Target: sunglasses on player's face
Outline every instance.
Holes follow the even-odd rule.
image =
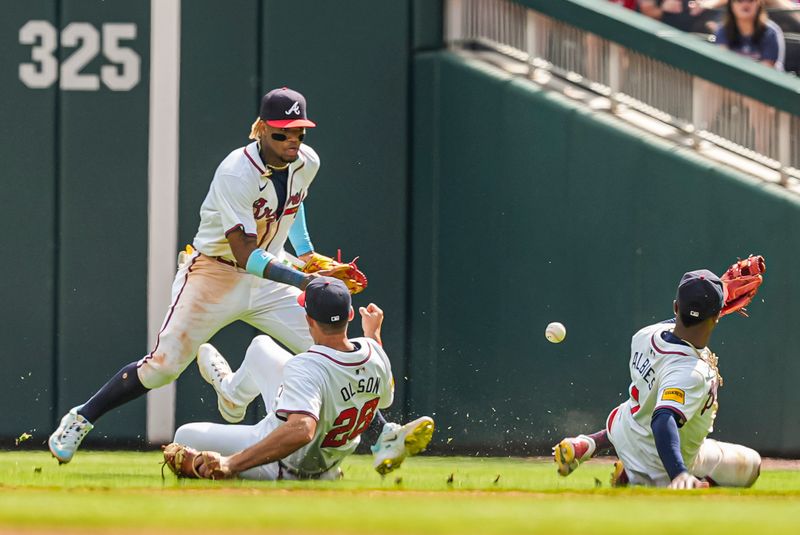
[[[288,135],[281,133],[276,132],[271,134],[271,138],[276,141],[280,142],[284,142],[288,140]],[[298,140],[302,142],[305,136],[305,130],[303,130],[296,136]]]

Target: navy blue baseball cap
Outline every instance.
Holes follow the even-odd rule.
[[[678,310],[681,315],[704,320],[717,315],[721,311],[724,301],[724,291],[723,284],[717,275],[705,269],[686,272],[682,277],[679,284],[676,298],[678,305]]]
[[[330,277],[320,277],[312,280],[298,297],[297,301],[311,318],[321,323],[333,324],[344,319],[352,319],[351,296],[346,286],[341,280]]]
[[[260,109],[259,118],[271,126],[278,128],[312,128],[317,125],[308,119],[306,113],[306,99],[302,94],[286,87],[282,87],[270,91],[262,97]]]

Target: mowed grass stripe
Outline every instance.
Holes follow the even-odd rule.
[[[178,481],[168,472],[162,481],[158,453],[81,452],[72,464],[59,467],[44,453],[0,452],[0,526],[22,530],[60,528],[70,531],[127,531],[154,533],[184,531],[207,533],[219,531],[301,533],[572,533],[615,534],[631,532],[673,533],[677,530],[740,534],[769,530],[769,534],[796,533],[800,508],[800,473],[793,471],[767,471],[753,490],[717,489],[679,493],[655,489],[608,489],[608,464],[590,463],[568,478],[558,478],[551,463],[521,459],[490,459],[421,457],[411,459],[394,475],[382,479],[372,471],[369,457],[354,456],[344,465],[345,479],[338,482],[310,482]],[[604,485],[596,490],[595,477]]]
[[[212,493],[159,493],[96,491],[47,491],[39,489],[0,494],[3,502],[1,518],[4,525],[30,528],[67,527],[94,530],[132,527],[152,532],[186,530],[196,532],[227,531],[248,531],[354,533],[583,533],[614,534],[645,530],[649,533],[695,532],[701,528],[703,533],[752,534],[768,528],[771,534],[797,532],[798,500],[789,498],[754,498],[732,497],[711,500],[698,496],[628,496],[623,498],[605,495],[577,496],[502,494],[439,493],[435,496],[413,493],[371,493],[354,491],[328,492],[277,492],[246,494],[222,490]]]

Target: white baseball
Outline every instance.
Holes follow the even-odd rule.
[[[547,325],[545,332],[545,338],[552,343],[558,343],[562,342],[565,338],[566,334],[566,328],[562,323],[558,322],[552,322]]]

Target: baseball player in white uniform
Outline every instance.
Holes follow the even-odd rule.
[[[310,280],[326,273],[305,274],[284,264],[284,243],[289,238],[298,257],[305,262],[313,254],[313,248],[306,229],[303,202],[320,166],[319,158],[313,149],[303,143],[306,129],[317,126],[306,117],[306,101],[302,94],[284,87],[270,91],[262,98],[259,116],[252,126],[250,136],[253,142],[230,153],[217,168],[200,212],[201,220],[191,251],[179,267],[172,287],[172,301],[152,351],[142,359],[126,365],[84,404],[72,408],[62,419],[58,428],[48,439],[49,448],[60,463],[69,462],[83,439],[101,415],[151,390],[174,381],[196,356],[199,347],[223,327],[237,320],[245,321],[281,342],[293,353],[304,351],[313,345],[303,309],[297,305],[297,297]]]
[[[268,337],[260,336],[255,339],[236,375],[246,378],[257,386],[270,413],[257,425],[227,425],[208,423],[191,423],[178,428],[174,442],[210,453],[218,476],[220,471],[227,477],[237,476],[249,479],[328,479],[337,477],[339,463],[355,449],[378,409],[390,407],[393,399],[394,384],[389,360],[381,345],[382,310],[373,304],[360,309],[364,337],[347,339],[347,324],[352,317],[351,298],[346,286],[337,279],[322,277],[311,282],[298,299],[306,311],[309,328],[315,344],[294,358]],[[403,450],[407,442],[428,442],[433,429],[432,419],[427,418],[427,426],[416,426],[417,433],[397,442],[396,448]],[[211,366],[228,363],[217,353],[206,362]],[[197,472],[207,477],[210,467],[200,465]],[[215,353],[214,348],[205,343],[203,349]],[[232,377],[225,375],[222,380],[229,383]],[[215,388],[220,388],[220,382],[211,381]]]
[[[613,447],[619,459],[611,483],[681,488],[695,488],[713,485],[749,488],[759,476],[761,459],[757,452],[744,446],[716,441],[706,437],[712,430],[718,406],[717,393],[722,384],[716,357],[707,346],[723,306],[723,284],[717,276],[707,269],[685,273],[680,282],[674,304],[675,319],[645,327],[633,336],[631,346],[629,399],[613,410],[607,419],[606,428],[593,434],[564,439],[553,448],[559,474],[566,476],[600,450]]]

